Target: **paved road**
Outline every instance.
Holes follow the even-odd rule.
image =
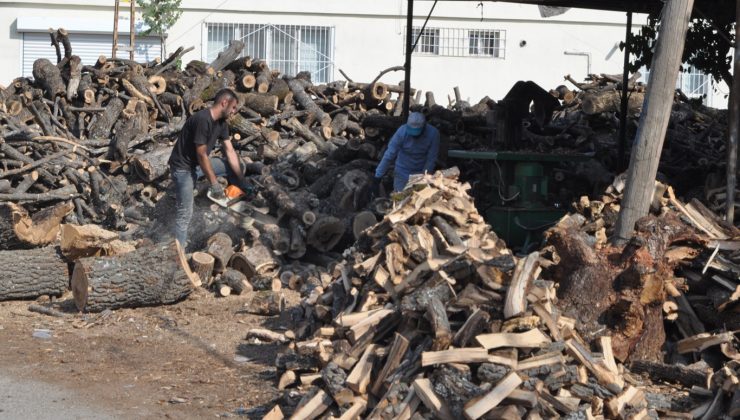
[[[108,420],[123,417],[119,415],[114,415],[106,410],[97,408],[91,405],[89,401],[84,401],[72,392],[55,386],[36,381],[17,378],[4,373],[0,373],[0,419],[33,419],[37,420],[82,419]]]

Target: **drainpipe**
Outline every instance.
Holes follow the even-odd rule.
[[[568,51],[564,51],[564,55],[579,56],[583,56],[587,58],[587,75],[593,74],[591,72],[591,53],[586,52]]]

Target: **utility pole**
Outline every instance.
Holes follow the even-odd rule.
[[[651,68],[644,108],[639,123],[635,144],[632,149],[625,192],[620,211],[613,240],[616,244],[623,244],[631,237],[637,220],[647,215],[654,191],[654,184],[669,120],[675,92],[675,86],[679,71],[694,0],[667,0],[663,7],[663,16]]]
[[[407,0],[408,3],[407,10],[406,47],[405,62],[404,66],[405,70],[404,93],[402,111],[402,120],[405,122],[409,114],[410,101],[411,77],[411,59],[413,51],[412,51],[414,42],[413,37],[413,4],[414,0]]]

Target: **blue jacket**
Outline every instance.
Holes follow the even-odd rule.
[[[381,178],[387,171],[392,161],[395,162],[394,174],[396,178],[402,178],[404,185],[411,174],[423,173],[424,171],[433,172],[439,149],[440,137],[439,130],[427,123],[421,135],[417,137],[413,137],[406,134],[407,127],[404,123],[394,134],[382,159],[375,172],[375,178]]]

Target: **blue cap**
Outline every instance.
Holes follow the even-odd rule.
[[[407,134],[413,136],[417,136],[421,134],[423,130],[426,123],[425,117],[422,113],[418,112],[412,112],[409,116],[407,122],[406,127],[407,125],[406,132]]]

